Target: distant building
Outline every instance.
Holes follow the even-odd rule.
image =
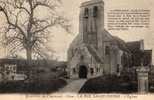
[[[108,31],[104,29],[104,2],[101,0],[90,0],[92,1],[88,1],[81,4],[80,16],[79,21],[79,32],[80,32],[70,45],[69,49],[68,50],[68,64],[67,68],[68,72],[70,78],[89,78],[99,76],[104,74],[109,75],[120,75],[120,74],[124,67],[130,67],[136,65],[137,65],[142,62],[141,61],[139,56],[141,56],[141,51],[144,51],[144,45],[143,40],[135,42],[129,42],[127,43],[119,38],[111,35]],[[134,53],[133,47],[136,51]],[[135,64],[137,60],[138,61],[137,64]],[[137,56],[136,54],[137,51]]]
[[[126,45],[128,49],[131,53],[132,56],[131,57],[132,62],[131,60],[131,66],[140,66],[142,62],[144,66],[148,66],[152,65],[152,50],[144,50],[144,41],[142,40],[140,41],[135,41],[127,42]]]
[[[54,69],[55,73],[58,69],[58,71],[64,72],[66,68],[66,62],[60,62],[52,60],[32,60],[31,65],[32,66],[28,66],[28,63],[26,59],[10,59],[4,58],[6,59],[2,58],[4,59],[0,59],[0,81],[4,81],[2,80],[8,81],[21,80],[25,80],[30,71],[36,72],[35,73],[36,77],[37,76],[36,73],[43,73],[41,74],[47,73],[45,74],[51,73]]]

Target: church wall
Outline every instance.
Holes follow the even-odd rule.
[[[103,2],[99,4],[99,9],[98,10],[100,11],[99,14],[97,21],[98,26],[97,24],[98,29],[97,27],[98,31],[98,34],[97,32],[98,35],[97,34],[98,37],[98,51],[102,58],[104,57],[104,48],[103,50],[104,45],[103,40],[104,42],[104,37],[105,37],[103,33],[104,27],[104,3]]]
[[[70,78],[79,78],[79,68],[81,65],[85,65],[86,66],[88,71],[87,76],[87,78],[90,78],[98,76],[102,74],[102,72],[99,62],[98,64],[95,60],[84,46],[79,48],[78,46],[78,50],[74,53],[76,54],[72,54],[74,55],[71,59],[68,64],[68,73]],[[84,59],[81,60],[81,56],[83,56]],[[92,71],[93,69],[93,73]]]
[[[103,66],[104,70],[104,74],[110,74],[111,66],[111,57],[110,53],[111,55],[110,47],[110,43],[109,42],[105,42],[104,45],[103,50],[104,48],[104,65]],[[108,47],[108,50],[106,50],[106,47]],[[107,52],[108,52],[108,53],[107,54]]]
[[[101,64],[96,61],[95,60],[92,56],[92,61],[90,65],[89,66],[89,72],[88,77],[90,78],[103,75],[103,71],[102,67],[103,67]],[[91,70],[92,68],[94,72],[92,73],[91,74]]]
[[[122,62],[122,58],[124,51],[119,49],[118,52],[117,58],[117,62],[118,66],[116,67],[120,67],[116,69],[118,69],[117,72],[117,73],[119,76],[123,68]]]
[[[110,54],[111,58],[111,74],[115,74],[114,75],[118,73],[116,73],[117,69],[117,51],[115,50],[111,50],[111,56]]]
[[[105,44],[104,49],[105,50],[104,55],[105,55],[104,58],[104,67],[103,65],[104,70],[104,74],[120,74],[120,70],[121,71],[123,67],[122,64],[122,60],[121,59],[124,51],[120,49],[117,45],[111,45],[111,42],[108,41],[108,42],[103,43]],[[107,50],[108,52],[106,55],[106,47],[110,48]]]

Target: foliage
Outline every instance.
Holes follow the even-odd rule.
[[[51,79],[47,81],[35,81],[30,83],[26,83],[22,81],[15,81],[3,83],[0,83],[0,93],[35,93],[33,94],[42,93],[52,93],[63,87],[67,84],[65,80],[59,79]]]
[[[25,50],[26,52],[27,59],[30,60],[32,59],[32,55],[43,58],[43,57],[48,56],[45,52],[45,50],[49,50],[46,45],[49,40],[49,38],[51,31],[51,27],[57,26],[61,26],[63,28],[67,31],[69,31],[70,26],[68,23],[69,20],[64,17],[58,13],[58,10],[62,2],[60,1],[62,0],[0,0],[0,11],[4,16],[6,20],[6,25],[3,25],[2,30],[3,35],[2,40],[4,45],[8,47],[11,54],[15,54],[16,52]],[[43,12],[43,14],[38,14],[41,12]],[[44,15],[45,11],[47,14]]]

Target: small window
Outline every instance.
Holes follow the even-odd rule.
[[[8,70],[6,73],[7,75],[11,73],[9,72]]]
[[[74,52],[76,53],[78,50],[76,47]]]
[[[98,13],[98,7],[96,6],[94,6],[93,11],[93,17],[97,17]]]
[[[97,72],[100,72],[100,68],[97,67]]]
[[[92,76],[94,73],[94,69],[92,68],[90,68],[90,72]]]
[[[120,66],[121,65],[117,64],[117,73],[121,72],[120,71]]]
[[[16,67],[13,67],[14,72],[16,69]]]
[[[89,14],[89,9],[87,8],[85,8],[84,13],[84,18],[88,18]]]
[[[109,46],[106,46],[105,49],[105,54],[108,55],[110,54],[110,50]]]
[[[73,69],[73,73],[76,73],[76,69],[74,67]]]
[[[14,80],[14,76],[11,76],[12,80]]]
[[[82,56],[81,54],[80,59],[83,60],[84,58],[83,54]]]

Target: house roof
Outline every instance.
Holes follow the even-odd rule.
[[[118,37],[114,36],[113,35],[113,40],[121,50],[123,50],[129,52],[129,50],[126,44],[127,43]]]
[[[100,3],[103,4],[104,4],[103,0],[88,0],[90,1],[83,2],[81,5],[81,7],[90,5],[99,3],[100,5]]]
[[[131,52],[138,51],[140,50],[141,45],[141,41],[130,41],[132,42],[127,42],[126,44],[128,48]]]
[[[78,34],[73,40],[70,45],[69,48],[70,49],[79,45],[83,43],[82,39],[82,35],[80,34]]]
[[[125,41],[116,36],[111,35],[107,30],[104,30],[103,33],[105,36],[105,40],[103,41],[109,41],[115,44],[122,50],[129,52],[129,49],[128,49]]]
[[[105,30],[102,32],[106,35],[104,36],[108,38],[109,41],[110,39],[110,42],[115,43],[116,43],[116,44],[120,49],[128,52],[132,52],[141,50],[141,44],[143,41],[144,40],[134,41],[126,42],[120,38],[116,36],[111,35],[107,30]]]

